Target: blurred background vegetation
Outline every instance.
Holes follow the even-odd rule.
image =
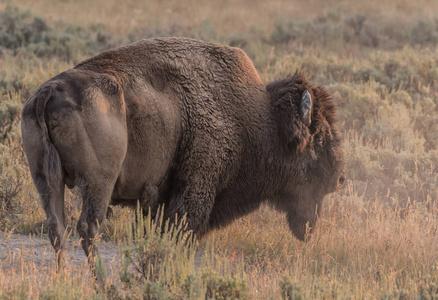
[[[437,297],[438,240],[437,236],[438,166],[438,2],[425,0],[307,1],[216,0],[207,2],[191,0],[183,1],[166,0],[161,2],[98,0],[90,2],[83,0],[1,0],[0,8],[0,229],[22,233],[36,233],[44,229],[45,217],[31,179],[21,145],[20,114],[24,102],[43,82],[90,56],[111,48],[144,38],[159,36],[185,36],[243,48],[253,61],[262,78],[268,81],[302,70],[313,83],[327,87],[337,104],[346,157],[347,184],[343,190],[327,199],[314,241],[303,245],[293,239],[282,216],[266,207],[207,238],[220,240],[216,249],[238,254],[245,259],[251,295],[265,299],[269,295],[286,299],[351,297],[394,298]],[[76,191],[68,192],[66,201],[68,221],[74,228],[80,209],[80,200]],[[119,211],[105,229],[107,239],[112,239],[117,223],[124,213]],[[354,280],[365,271],[363,287]]]

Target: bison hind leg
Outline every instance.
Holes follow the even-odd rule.
[[[105,274],[96,268],[100,260],[96,243],[99,238],[99,228],[106,216],[112,193],[115,180],[106,180],[102,177],[98,183],[91,180],[82,180],[77,185],[81,191],[83,202],[82,211],[77,224],[77,230],[81,238],[82,247],[88,259],[92,271],[95,278],[101,283],[104,281]]]
[[[65,258],[65,248],[67,233],[65,225],[64,204],[64,191],[65,187],[64,182],[60,180],[49,187],[46,180],[36,180],[36,186],[41,196],[43,207],[47,217],[48,236],[56,254],[57,262],[57,271],[63,267]]]

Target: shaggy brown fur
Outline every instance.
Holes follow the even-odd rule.
[[[223,225],[258,208],[262,202],[269,201],[279,209],[286,211],[291,229],[300,240],[305,239],[306,225],[313,228],[323,196],[334,191],[343,180],[343,155],[339,134],[336,128],[335,105],[325,89],[310,85],[300,73],[264,86],[250,60],[242,50],[184,38],[157,38],[142,41],[102,53],[51,79],[42,85],[24,106],[22,116],[23,141],[33,179],[42,199],[48,222],[50,240],[56,251],[63,253],[65,228],[63,208],[64,186],[80,188],[83,198],[83,209],[77,226],[86,254],[95,253],[93,240],[110,204],[134,205],[139,199],[145,209],[150,206],[154,214],[158,206],[164,204],[166,218],[174,219],[175,215],[187,215],[189,226],[198,236]]]

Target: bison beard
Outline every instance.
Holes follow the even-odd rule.
[[[189,228],[200,236],[256,209],[264,202],[272,203],[278,209],[286,212],[290,227],[295,236],[303,241],[316,222],[323,197],[337,188],[343,181],[343,155],[339,134],[336,127],[335,106],[329,95],[323,88],[312,86],[300,72],[264,86],[250,60],[242,50],[185,38],[158,38],[145,40],[99,54],[60,74],[43,84],[25,104],[22,114],[23,142],[33,180],[40,194],[48,220],[49,236],[61,264],[65,246],[64,201],[64,186],[80,188],[83,200],[83,209],[77,226],[85,253],[92,259],[97,250],[94,244],[94,239],[110,204],[135,206],[138,200],[146,211],[150,207],[153,215],[162,204],[165,208],[165,217],[174,220],[175,214],[187,216]]]

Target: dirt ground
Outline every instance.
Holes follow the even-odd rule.
[[[27,235],[0,232],[0,284],[7,286],[12,284],[17,280],[34,282],[39,280],[42,273],[47,274],[52,274],[56,272],[55,257],[55,253],[47,236]],[[77,274],[83,274],[85,280],[90,277],[89,266],[85,255],[78,238],[72,238],[68,240],[66,255],[65,268]],[[121,263],[118,246],[113,242],[99,241],[97,245],[100,256],[104,262],[106,275],[114,278],[119,276],[119,272],[121,267]],[[195,267],[199,268],[201,264],[201,260],[204,250],[198,249],[195,258]]]
[[[2,270],[13,267],[16,260],[21,258],[30,260],[38,266],[55,266],[55,254],[48,238],[32,235],[30,236],[14,234],[8,235],[4,234],[0,236],[0,266]],[[70,240],[68,243],[67,250],[66,261],[71,264],[79,265],[87,261],[79,240]],[[106,264],[113,264],[117,261],[118,255],[117,246],[111,242],[99,241],[99,253]]]
[[[25,280],[30,277],[37,276],[43,272],[50,273],[55,271],[55,253],[47,236],[24,235],[0,233],[0,276],[4,280],[12,282],[18,279]],[[66,257],[66,268],[85,274],[89,273],[86,257],[78,239],[70,239],[68,243]],[[99,241],[98,245],[99,253],[105,263],[106,274],[116,273],[120,266],[120,258],[118,254],[118,247],[112,242]],[[7,285],[7,281],[1,283]]]

